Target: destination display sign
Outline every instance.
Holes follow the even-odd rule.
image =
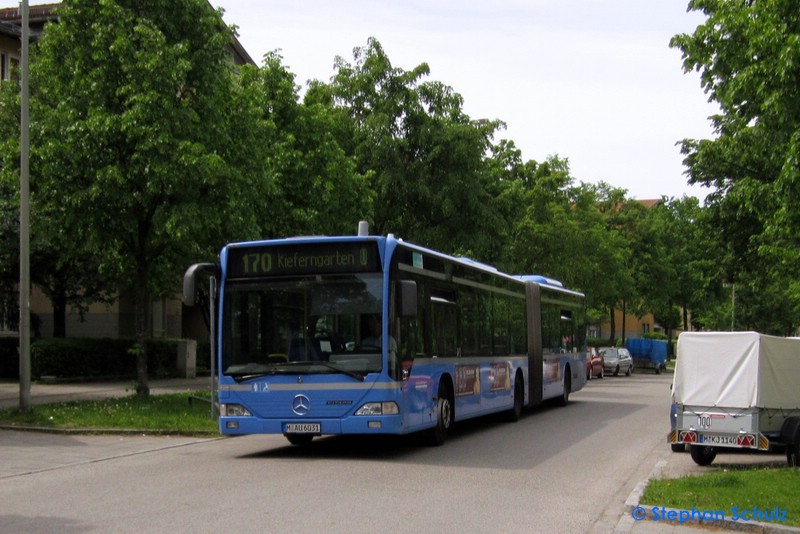
[[[379,268],[379,257],[376,242],[325,242],[323,243],[312,243],[277,245],[235,247],[228,249],[227,266],[227,278],[249,278],[261,276],[276,276],[366,272],[377,272]]]

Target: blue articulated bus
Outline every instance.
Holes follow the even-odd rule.
[[[586,379],[585,312],[584,296],[542,276],[514,276],[477,262],[440,253],[393,237],[361,235],[340,237],[302,237],[229,244],[220,252],[220,265],[198,264],[188,268],[184,280],[184,299],[187,306],[196,303],[199,273],[211,271],[215,301],[212,328],[218,373],[217,390],[221,434],[284,434],[291,444],[307,444],[316,436],[331,434],[402,434],[424,431],[433,444],[442,444],[453,422],[502,411],[514,422],[524,409],[550,399],[565,405],[571,393],[583,387]]]

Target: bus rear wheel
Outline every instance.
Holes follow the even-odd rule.
[[[429,443],[434,446],[441,446],[446,440],[448,431],[453,422],[453,406],[448,387],[441,381],[438,388],[437,401],[437,421],[436,426],[429,430],[428,439]]]
[[[562,406],[566,406],[568,403],[571,390],[571,379],[570,370],[569,366],[566,366],[564,371],[563,384],[563,392],[561,396],[556,399],[557,405]]]
[[[516,375],[514,383],[514,403],[512,408],[506,412],[506,421],[511,422],[517,422],[520,418],[522,414],[524,401],[524,385],[522,373],[518,372]]]

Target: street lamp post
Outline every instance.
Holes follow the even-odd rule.
[[[29,412],[31,408],[30,308],[30,198],[29,175],[29,89],[28,85],[29,13],[28,0],[22,0],[21,75],[21,104],[20,141],[21,145],[20,172],[20,278],[19,297],[20,319],[19,359],[20,389],[20,411]]]

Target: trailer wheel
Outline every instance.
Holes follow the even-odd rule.
[[[800,467],[800,417],[788,417],[784,422],[781,429],[781,439],[786,445],[787,464],[791,467]]]
[[[690,445],[690,451],[692,459],[695,463],[701,466],[706,466],[711,464],[715,458],[717,453],[716,449],[712,447],[700,445]]]
[[[787,463],[789,467],[800,467],[800,440],[791,444],[787,444],[786,454],[787,456]]]
[[[685,452],[685,444],[683,443],[673,443],[672,442],[671,447],[672,452]]]

